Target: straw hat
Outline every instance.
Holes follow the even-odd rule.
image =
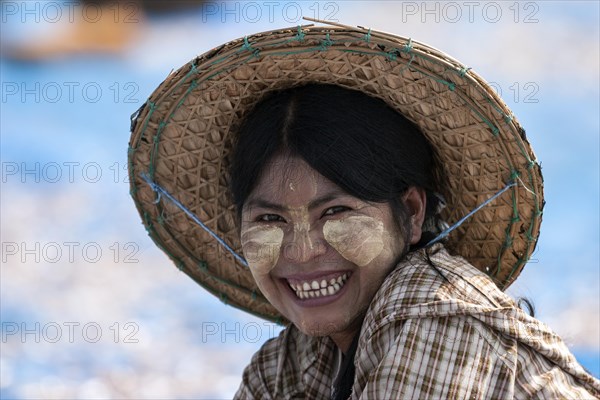
[[[226,303],[270,320],[281,320],[281,316],[260,293],[247,266],[228,251],[192,218],[193,214],[238,254],[242,253],[234,217],[235,210],[229,195],[227,171],[233,133],[251,108],[269,92],[312,82],[328,83],[359,90],[383,100],[418,125],[435,148],[448,180],[445,195],[447,206],[442,215],[451,225],[504,188],[508,189],[464,222],[448,236],[447,248],[490,275],[502,290],[514,281],[533,252],[539,233],[543,203],[541,171],[523,130],[508,108],[487,83],[470,69],[438,50],[409,39],[385,33],[335,24],[331,26],[305,26],[264,32],[229,42],[197,57],[167,77],[133,118],[129,153],[129,170],[132,195],[147,231],[158,246],[190,277]],[[187,213],[164,196],[157,196],[155,184],[160,186],[192,214]]]

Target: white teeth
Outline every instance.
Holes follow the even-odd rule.
[[[288,282],[291,287],[300,299],[317,298],[323,296],[331,296],[337,293],[344,285],[349,276],[348,272],[336,278],[332,278],[328,281],[323,279],[319,282],[315,280],[310,282],[306,281],[301,283],[293,284]]]

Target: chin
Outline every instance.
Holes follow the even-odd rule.
[[[327,318],[319,317],[318,313],[314,313],[314,314],[305,318],[296,318],[292,320],[295,326],[303,333],[310,336],[328,336],[348,329],[351,323],[350,318],[345,318],[340,315],[338,315],[332,318]]]

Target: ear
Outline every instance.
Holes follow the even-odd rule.
[[[411,229],[411,237],[408,239],[411,245],[418,243],[421,238],[422,232],[422,226],[424,221],[426,209],[426,194],[424,189],[410,186],[403,197],[403,202],[409,214],[409,221]]]

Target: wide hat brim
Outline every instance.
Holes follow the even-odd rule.
[[[361,91],[383,100],[418,125],[435,148],[447,182],[443,194],[448,204],[442,215],[448,223],[453,224],[510,183],[517,183],[468,219],[449,235],[446,246],[451,253],[461,256],[486,273],[503,289],[516,279],[535,248],[539,233],[543,204],[542,177],[539,165],[522,128],[504,103],[487,83],[470,69],[434,48],[403,37],[366,29],[341,26],[305,26],[264,32],[229,42],[197,57],[170,75],[153,93],[133,119],[128,161],[132,196],[148,232],[157,245],[190,277],[226,303],[267,319],[282,321],[282,317],[259,291],[249,269],[228,252],[210,234],[170,201],[159,198],[147,180],[160,185],[238,253],[242,254],[234,207],[228,191],[228,171],[233,135],[250,109],[269,92],[314,82],[333,84]]]

